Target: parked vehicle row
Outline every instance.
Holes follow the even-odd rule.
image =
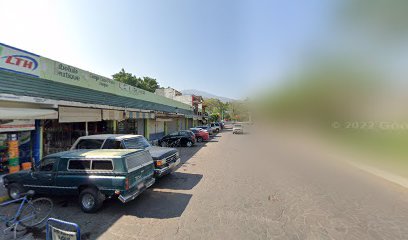
[[[173,148],[169,148],[153,146],[149,143],[145,137],[141,135],[117,134],[102,134],[98,135],[85,136],[78,138],[71,148],[71,150],[82,149],[141,149],[148,150],[153,159],[155,167],[154,171],[155,177],[161,177],[169,173],[173,170],[179,165],[180,161],[179,153],[177,149]]]
[[[211,125],[179,131],[167,135],[157,141],[161,147],[153,146],[141,135],[118,134],[105,134],[86,136],[78,138],[69,151],[60,152],[46,156],[40,161],[40,165],[33,168],[4,176],[3,182],[11,199],[19,199],[26,191],[33,190],[39,194],[61,196],[69,196],[74,195],[78,196],[81,209],[87,213],[94,213],[102,206],[105,199],[110,198],[118,198],[121,202],[126,203],[134,199],[145,190],[154,184],[155,180],[174,171],[180,163],[180,158],[178,150],[172,147],[184,146],[189,148],[198,142],[209,140],[210,132],[214,133]],[[222,129],[219,124],[217,132]]]
[[[191,128],[190,130],[194,133],[197,140],[197,142],[199,142],[208,141],[209,139],[209,135],[208,131],[202,130],[204,129],[196,128]]]

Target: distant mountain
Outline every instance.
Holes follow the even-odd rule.
[[[234,99],[223,97],[218,96],[213,94],[198,90],[194,89],[189,89],[187,90],[181,90],[182,94],[189,95],[196,95],[201,96],[205,99],[214,98],[221,100],[220,101],[225,103],[228,102],[237,101]]]

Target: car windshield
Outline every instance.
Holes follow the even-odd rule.
[[[126,139],[123,141],[126,147],[126,148],[131,149],[143,149],[147,148],[151,146],[149,142],[143,137],[139,137],[135,138],[132,138]]]

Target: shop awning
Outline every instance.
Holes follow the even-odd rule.
[[[156,121],[161,122],[171,122],[174,120],[171,118],[156,118]]]
[[[83,108],[60,106],[59,109],[59,121],[60,123],[71,122],[97,122],[102,120],[102,118],[101,109]]]
[[[125,115],[124,111],[114,110],[103,109],[102,112],[102,119],[105,120],[116,120],[121,121],[125,119]]]
[[[58,113],[56,110],[48,109],[41,109],[21,108],[0,108],[0,119],[5,120],[25,120],[46,119],[58,119]]]
[[[130,112],[126,112],[126,117],[132,119],[154,119],[156,117],[155,114],[156,113],[142,112],[136,112],[128,111]]]

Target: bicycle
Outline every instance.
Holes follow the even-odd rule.
[[[13,230],[14,234],[14,238],[16,238],[17,227],[21,226],[27,228],[31,228],[39,225],[45,221],[51,213],[53,207],[53,203],[51,199],[47,198],[38,198],[32,201],[35,192],[31,190],[26,193],[20,195],[21,198],[4,202],[0,204],[0,207],[4,207],[9,205],[13,203],[21,202],[19,207],[17,211],[14,216],[0,215],[0,221],[5,223],[6,227],[3,231],[4,235],[8,231]]]

